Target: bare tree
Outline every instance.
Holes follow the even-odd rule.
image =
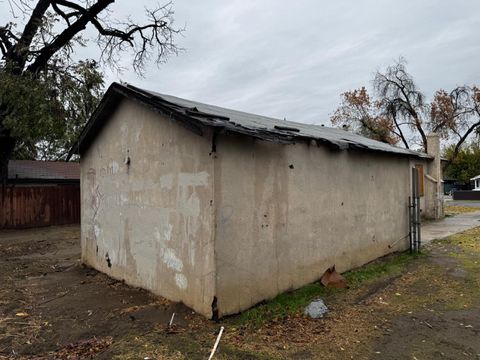
[[[427,145],[425,132],[423,128],[424,121],[422,116],[425,110],[425,97],[418,89],[412,77],[406,70],[406,61],[401,57],[397,62],[390,66],[383,72],[377,71],[374,77],[373,82],[374,88],[384,114],[393,121],[402,141],[407,148],[409,148],[402,126],[406,125],[412,130],[417,131],[420,135],[423,146],[425,150]]]
[[[100,61],[115,68],[121,54],[130,53],[133,59],[132,65],[137,74],[142,74],[147,61],[152,60],[158,64],[164,62],[170,55],[178,53],[179,49],[175,43],[175,36],[184,30],[174,27],[172,3],[145,10],[145,22],[140,24],[129,18],[122,20],[115,18],[109,7],[115,0],[8,0],[13,18],[24,15],[26,22],[22,29],[18,29],[17,24],[12,21],[0,27],[0,51],[2,56],[0,62],[0,76],[14,76],[31,79],[43,79],[50,72],[64,71],[75,62],[74,55],[77,46],[85,46],[89,40],[85,38],[85,29],[90,25],[98,34],[93,40],[100,48]],[[15,135],[15,124],[6,120],[12,113],[12,106],[5,103],[4,99],[0,99],[0,181],[6,182],[8,167],[8,160],[19,139]]]

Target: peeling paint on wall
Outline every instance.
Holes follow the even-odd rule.
[[[183,268],[183,262],[178,258],[173,249],[167,248],[163,250],[163,252],[162,257],[163,261],[168,268],[174,270],[178,272],[181,272]]]
[[[194,134],[134,103],[128,103],[105,125],[92,147],[82,158],[82,167],[92,170],[83,177],[82,238],[82,259],[90,265],[130,284],[146,288],[174,301],[181,301],[210,317],[210,302],[214,295],[213,218],[210,202],[213,197],[212,161],[208,154],[210,150],[210,140]],[[132,162],[129,171],[124,161],[127,149]],[[135,119],[135,126],[130,125],[131,119]]]
[[[175,274],[175,281],[178,287],[183,290],[187,288],[188,284],[187,278],[182,274]]]

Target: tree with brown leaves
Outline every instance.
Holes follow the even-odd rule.
[[[424,94],[419,90],[412,77],[407,71],[405,60],[401,58],[385,69],[376,73],[373,80],[375,98],[373,101],[365,88],[346,92],[341,95],[342,102],[331,118],[332,124],[358,133],[371,138],[391,144],[401,143],[405,148],[418,147],[425,151],[427,150],[427,134],[433,132],[438,133],[445,142],[454,143],[454,150],[450,151],[452,161],[458,154],[462,146],[470,136],[478,133],[480,129],[480,90],[475,86],[460,86],[449,92],[442,90],[436,92],[432,101],[427,102]]]

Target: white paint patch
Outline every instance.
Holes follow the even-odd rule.
[[[119,169],[119,164],[115,161],[111,161],[109,164],[109,172],[110,174],[114,174],[118,173]]]
[[[160,177],[160,185],[161,189],[170,190],[173,188],[174,176],[173,174],[167,174],[169,175],[164,175]]]
[[[101,231],[100,227],[96,224],[94,226],[94,233],[96,238],[98,238],[101,233]]]
[[[167,224],[166,229],[164,232],[164,237],[166,241],[170,241],[171,239],[173,229],[173,225],[171,224]]]
[[[164,241],[170,241],[171,239],[173,229],[173,225],[169,224],[167,224],[163,233],[163,237],[162,239],[162,235],[158,227],[154,227],[154,235],[157,242],[161,242],[161,240],[163,245]]]
[[[195,173],[179,173],[178,178],[178,180],[179,186],[183,187],[198,186],[207,186],[208,184],[209,173],[205,171],[201,172]]]
[[[193,217],[197,217],[200,216],[200,200],[197,194],[196,193],[192,193],[188,198],[185,203],[180,205],[183,205],[185,212],[184,210],[185,215]]]
[[[183,268],[183,263],[176,255],[173,249],[167,248],[165,250],[164,248],[162,259],[163,257],[163,261],[167,267],[174,270],[178,272],[181,272]]]
[[[187,278],[182,274],[181,273],[177,273],[176,275],[175,273],[175,280],[176,284],[179,288],[184,290],[185,289],[187,288],[188,284]]]

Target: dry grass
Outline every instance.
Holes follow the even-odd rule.
[[[475,207],[462,206],[458,205],[446,205],[444,209],[446,215],[451,215],[449,216],[455,215],[480,211],[480,209]]]

